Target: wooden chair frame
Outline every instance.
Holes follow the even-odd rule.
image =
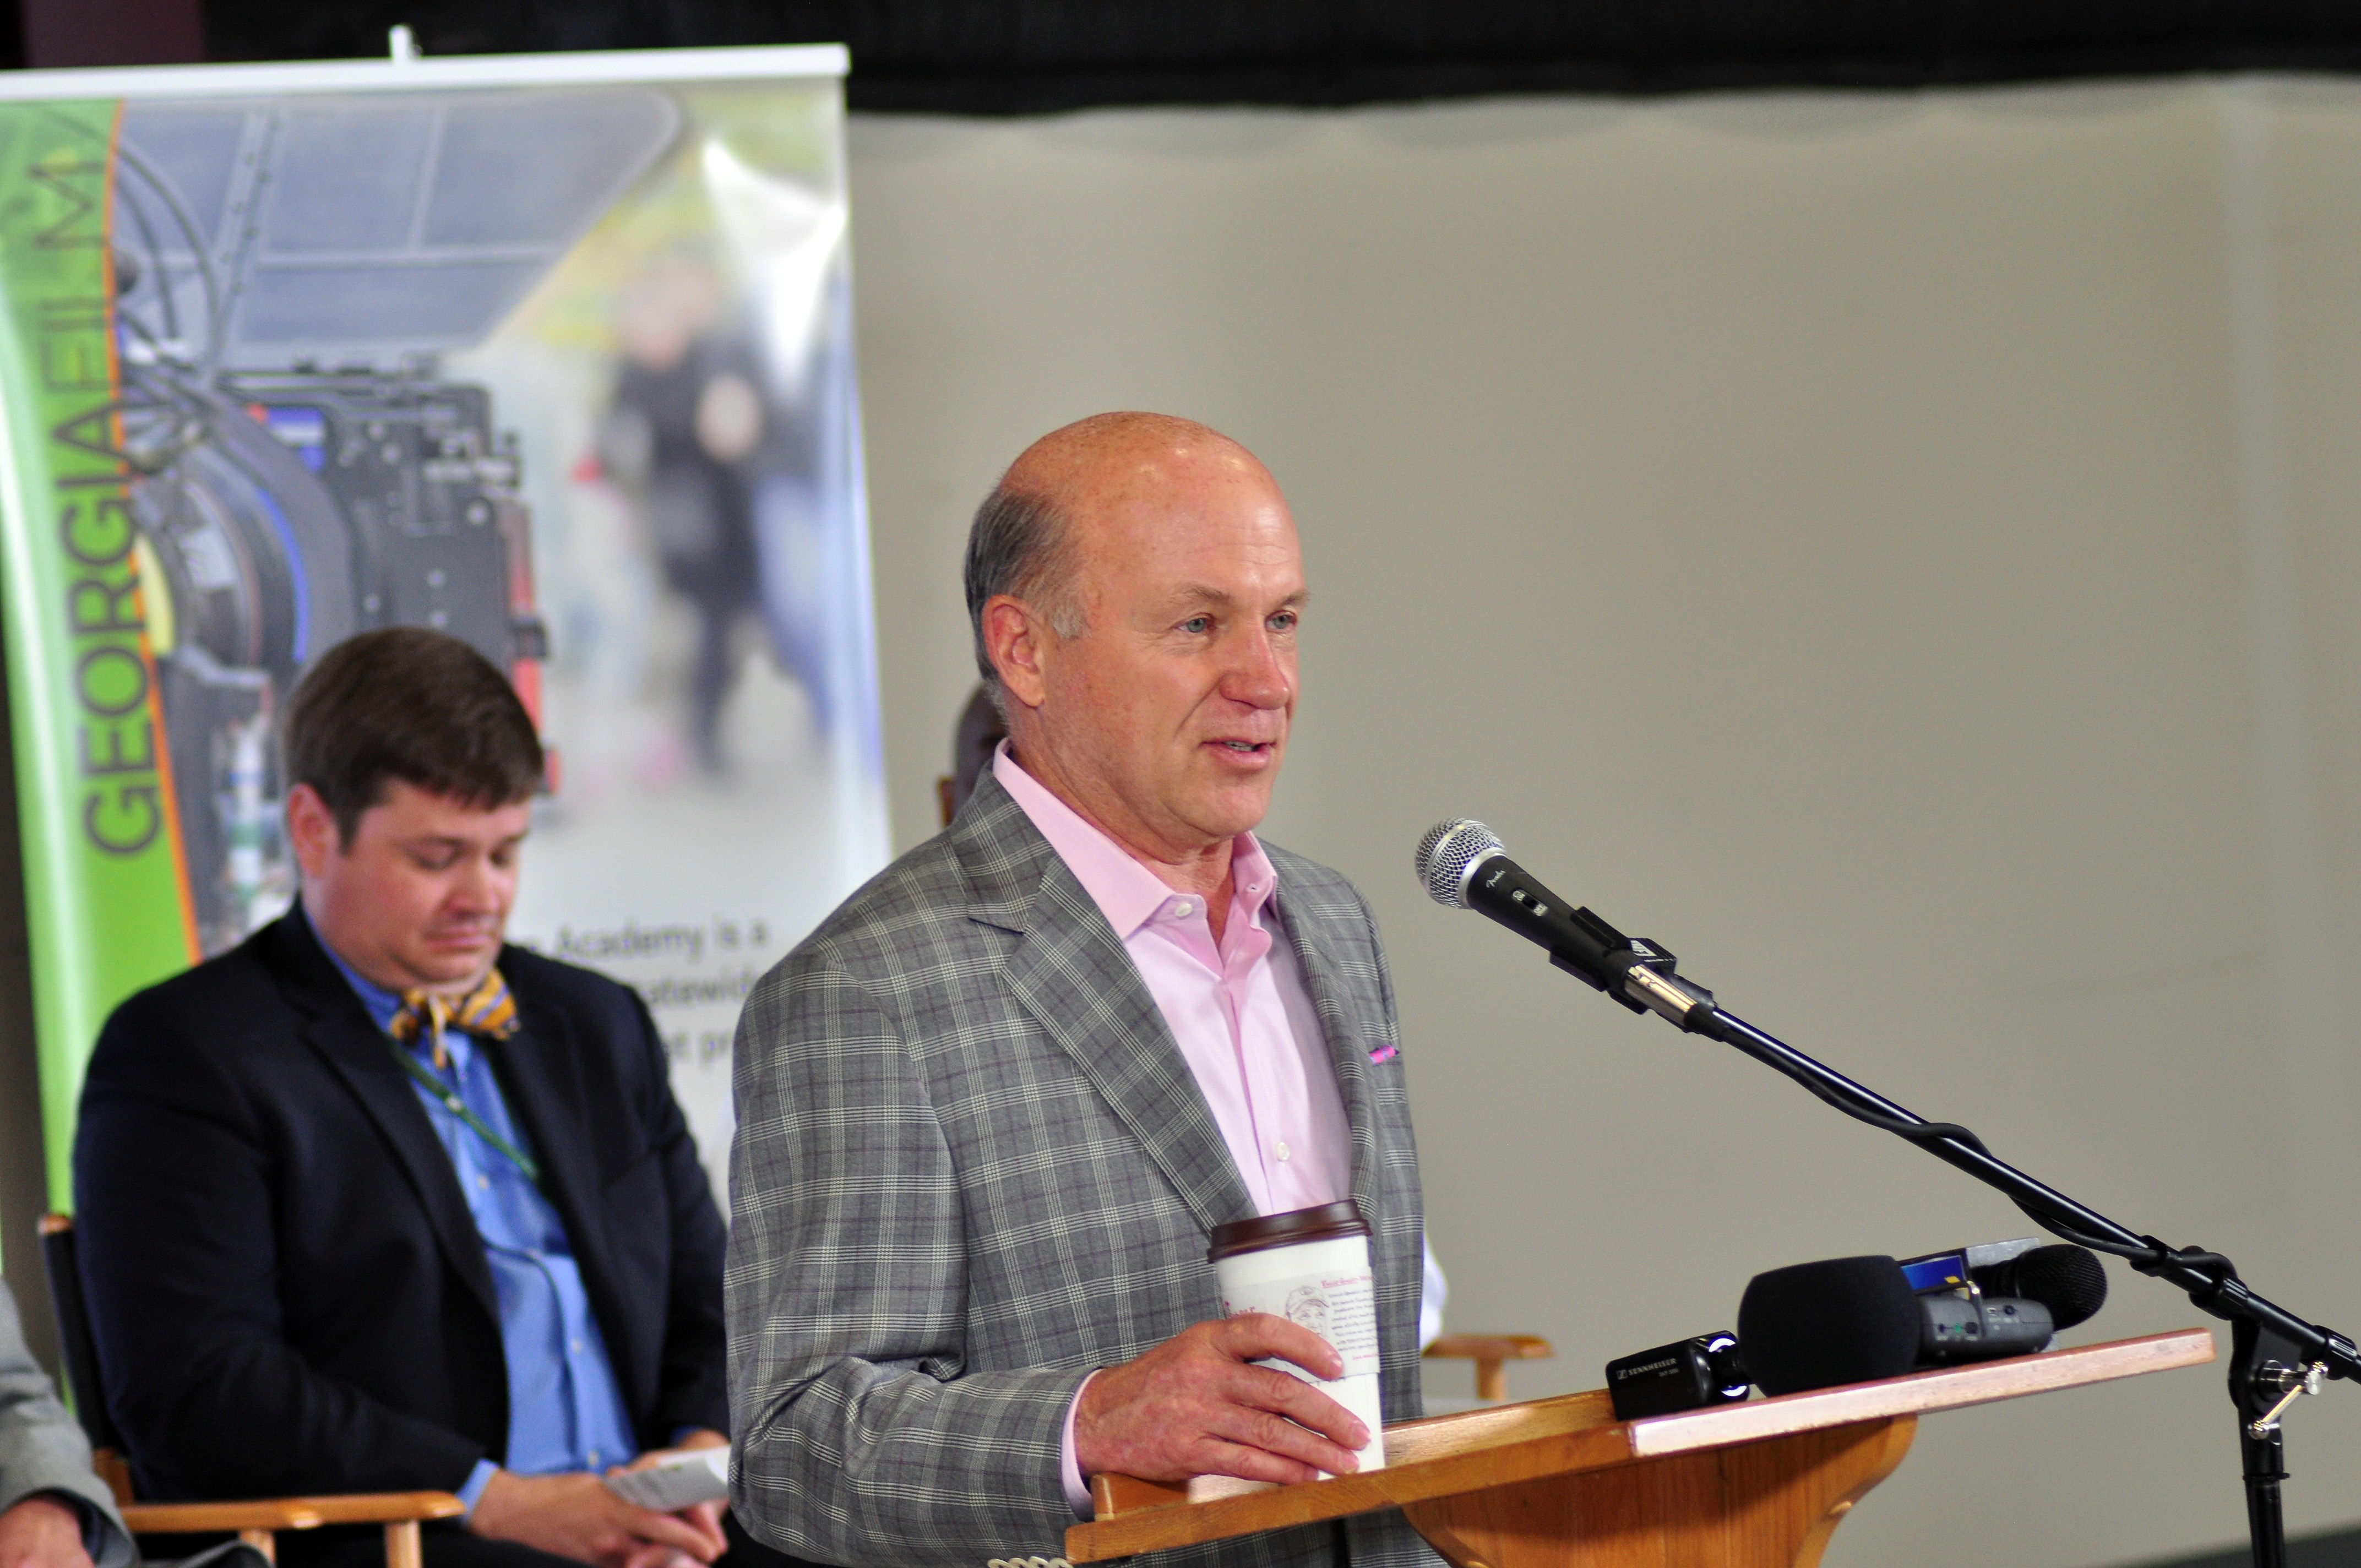
[[[1504,1363],[1510,1360],[1550,1359],[1554,1351],[1549,1340],[1536,1335],[1444,1333],[1422,1352],[1423,1358],[1469,1360],[1475,1362],[1477,1399],[1497,1404],[1508,1398]]]

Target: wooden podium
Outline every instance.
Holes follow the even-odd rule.
[[[1404,1423],[1386,1429],[1387,1469],[1279,1488],[1208,1476],[1182,1490],[1111,1475],[1094,1479],[1095,1519],[1069,1530],[1066,1557],[1081,1564],[1397,1507],[1436,1551],[1460,1568],[1812,1568],[1844,1512],[1901,1464],[1921,1414],[2208,1363],[2216,1354],[2211,1332],[2195,1329],[1621,1423],[1603,1390]]]

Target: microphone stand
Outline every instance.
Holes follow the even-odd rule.
[[[2287,1476],[2280,1417],[2299,1396],[2318,1392],[2323,1378],[2361,1378],[2361,1352],[2348,1337],[2306,1321],[2248,1288],[2226,1257],[2199,1248],[2180,1248],[2122,1225],[1993,1156],[1972,1131],[1955,1124],[1928,1122],[1722,1009],[1708,990],[1675,974],[1675,958],[1653,941],[1626,938],[1586,908],[1546,941],[1553,963],[1635,1012],[1653,1011],[1686,1030],[1729,1045],[1797,1082],[1840,1112],[1904,1138],[2005,1195],[2034,1221],[2069,1242],[2123,1257],[2135,1270],[2183,1289],[2197,1308],[2234,1326],[2228,1385],[2238,1422],[2255,1568],[2286,1568],[2280,1485]],[[1495,915],[1526,935],[1527,926]]]

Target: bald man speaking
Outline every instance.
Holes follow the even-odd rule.
[[[1064,1530],[1090,1513],[1089,1476],[1112,1472],[1171,1482],[1208,1473],[1285,1483],[1352,1469],[1363,1426],[1312,1385],[1253,1362],[1281,1358],[1325,1377],[1343,1370],[1325,1340],[1277,1316],[1223,1319],[1207,1237],[1222,1223],[1352,1198],[1371,1227],[1387,1419],[1415,1418],[1422,1225],[1418,1174],[1389,973],[1369,908],[1342,875],[1259,841],[1298,696],[1297,645],[1307,598],[1294,526],[1274,479],[1245,448],[1198,423],[1155,415],[1105,414],[1055,432],[1023,453],[977,513],[966,553],[966,591],[979,663],[1006,716],[1010,738],[951,827],[860,890],[756,987],[739,1025],[728,1300],[736,1516],[760,1540],[821,1563],[961,1564],[1061,1554]],[[1436,1561],[1398,1513],[1387,1512],[1159,1555],[1174,1563],[1391,1565]]]

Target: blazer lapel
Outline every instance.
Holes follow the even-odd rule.
[[[300,915],[291,913],[280,922],[274,955],[285,997],[306,1018],[302,1036],[352,1092],[381,1130],[426,1214],[448,1262],[496,1322],[499,1317],[497,1296],[483,1245],[448,1156],[436,1136],[409,1078],[390,1053],[389,1037],[378,1028]]]
[[[1353,1143],[1352,1193],[1363,1214],[1373,1222],[1379,1212],[1375,1118],[1367,1047],[1355,1033],[1339,981],[1327,958],[1317,916],[1292,916],[1286,902],[1286,883],[1282,879],[1273,901],[1283,934],[1296,958],[1301,974],[1321,1021],[1324,1042],[1347,1117]]]
[[[976,898],[974,918],[1021,933],[1023,938],[1004,968],[1004,979],[1017,1000],[1084,1073],[1206,1230],[1256,1212],[1202,1093],[1131,959],[1095,902],[987,771],[953,831]]]

